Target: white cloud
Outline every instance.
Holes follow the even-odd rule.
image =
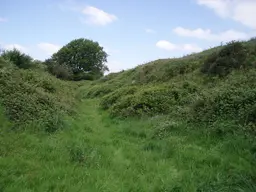
[[[254,0],[197,0],[197,3],[202,6],[205,6],[209,8],[214,10],[215,13],[219,16],[223,18],[229,18],[241,23],[244,25],[253,29],[256,29],[256,24],[255,20],[256,16],[256,1]]]
[[[233,18],[237,21],[243,23],[245,25],[254,29],[256,29],[256,24],[255,20],[256,16],[256,1],[252,2],[247,2],[244,0],[244,1],[239,4],[239,5],[235,7],[234,12]]]
[[[163,49],[170,51],[176,50],[177,48],[177,46],[176,45],[169,42],[170,41],[163,40],[161,40],[157,42],[156,45],[158,48]]]
[[[37,47],[43,51],[48,55],[50,56],[51,55],[54,53],[56,53],[61,47],[61,46],[49,43],[41,43],[37,44]]]
[[[100,9],[93,6],[89,6],[82,2],[78,2],[74,0],[65,0],[61,3],[60,3],[57,5],[60,10],[65,11],[72,11],[84,15],[79,17],[81,22],[84,23],[93,25],[104,26],[109,24],[117,20],[118,20],[117,16],[113,14],[108,13]]]
[[[88,24],[98,25],[103,26],[111,23],[118,19],[117,18],[115,15],[107,13],[102,10],[95,7],[89,6],[85,7],[82,12],[85,16],[86,14],[85,22]]]
[[[6,18],[0,17],[0,22],[7,22],[8,20]]]
[[[230,5],[230,0],[197,0],[197,3],[200,5],[207,6],[207,7],[212,9],[216,12],[215,13],[224,18],[229,16],[227,15],[230,15],[230,11],[229,7]]]
[[[3,47],[4,49],[9,50],[13,50],[14,48],[22,52],[27,52],[28,50],[28,49],[21,45],[17,44],[5,44]]]
[[[154,34],[157,32],[155,30],[147,28],[148,29],[145,29],[146,34],[147,33]]]
[[[174,29],[173,32],[180,36],[188,37],[192,37],[205,40],[214,41],[225,41],[225,42],[233,40],[242,40],[247,39],[251,36],[250,35],[246,33],[233,30],[229,30],[219,33],[211,33],[213,32],[209,29],[204,29],[200,28],[194,29],[187,29],[182,27],[178,27]]]
[[[197,45],[191,44],[174,44],[168,41],[164,40],[161,40],[157,42],[156,45],[158,48],[163,49],[169,51],[176,51],[193,52],[198,52],[202,51],[202,48],[198,47]]]

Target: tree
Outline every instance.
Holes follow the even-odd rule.
[[[28,55],[25,54],[21,52],[17,49],[14,48],[13,50],[8,50],[2,51],[1,55],[5,60],[9,60],[10,61],[15,65],[20,68],[27,69],[32,67],[33,65],[32,60],[33,62],[33,58]]]
[[[92,75],[96,78],[103,76],[104,72],[109,70],[105,64],[107,61],[107,54],[103,49],[98,43],[88,39],[80,38],[81,39],[76,39],[72,41],[60,49],[57,53],[53,54],[52,59],[52,60],[60,65],[64,65],[70,67],[73,73],[74,77],[81,76],[81,74],[87,76],[88,76],[88,74]]]
[[[73,74],[71,68],[67,66],[63,64],[64,65],[59,65],[59,64],[53,61],[51,60],[53,59],[47,59],[44,61],[44,65],[48,66],[46,67],[47,71],[58,78],[62,79],[63,80],[72,80],[72,78]]]

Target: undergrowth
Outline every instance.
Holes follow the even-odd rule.
[[[242,191],[249,192],[254,192],[256,188],[256,168],[255,164],[256,146],[254,140],[245,140],[241,134],[234,135],[227,130],[239,129],[239,125],[230,121],[220,121],[209,126],[205,124],[188,123],[166,116],[156,116],[149,118],[131,118],[122,120],[109,117],[108,113],[99,109],[98,100],[86,100],[79,105],[78,114],[75,118],[68,118],[69,128],[51,135],[38,134],[31,134],[25,131],[18,134],[13,132],[1,132],[0,137],[0,190],[5,191],[89,191],[93,192],[104,191],[126,192],[133,191],[157,192],[161,191],[202,192],[217,191],[238,192]]]
[[[75,87],[66,82],[58,80],[45,72],[44,71],[28,69],[18,69],[7,61],[1,60],[2,66],[0,69],[0,102],[4,108],[7,116],[14,123],[13,128],[24,127],[28,124],[32,123],[48,132],[53,132],[63,127],[64,123],[63,119],[64,115],[73,113],[75,101],[74,96],[74,89]]]
[[[0,57],[0,191],[138,191],[157,192],[161,191],[200,192],[218,191],[237,192],[256,192],[256,145],[255,140],[256,98],[255,39],[247,42],[232,42],[225,46],[221,46],[198,54],[193,54],[177,59],[162,59],[128,70],[106,76],[96,81],[72,83],[56,79],[40,67],[28,69],[20,69],[12,63]]]
[[[171,59],[159,60],[142,65],[130,70],[114,74],[111,74],[93,83],[89,88],[84,90],[84,96],[91,98],[101,97],[101,107],[108,110],[112,116],[116,117],[149,116],[153,116],[157,114],[164,114],[190,122],[206,122],[211,123],[220,119],[235,121],[240,124],[248,128],[250,131],[255,129],[256,79],[256,70],[255,66],[256,60],[255,54],[256,46],[255,42],[251,40],[247,42],[232,41],[223,46],[211,50],[177,59]]]

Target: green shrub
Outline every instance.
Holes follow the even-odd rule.
[[[32,61],[34,65],[43,65],[43,62],[39,60],[36,59]]]
[[[208,56],[203,65],[200,72],[213,75],[225,76],[230,73],[233,69],[240,69],[241,67],[245,67],[245,62],[247,55],[247,50],[245,46],[240,42],[235,41],[231,41],[218,52],[215,52]]]
[[[119,76],[117,75],[119,75],[123,72],[119,72],[117,73],[111,73],[106,76],[101,77],[98,81],[101,82],[105,82],[113,79],[117,77]]]
[[[236,87],[232,87],[228,88],[226,87],[222,89],[224,90],[220,90],[210,96],[202,98],[201,100],[197,100],[193,105],[193,112],[190,112],[193,114],[193,118],[202,121],[212,122],[218,119],[226,119],[235,120],[240,123],[247,124],[251,122],[254,123],[256,94],[256,89],[245,89]]]
[[[4,108],[7,116],[11,121],[15,123],[14,126],[22,126],[28,124],[34,124],[40,127],[44,128],[45,131],[50,132],[56,131],[64,126],[63,116],[67,113],[73,113],[73,106],[75,102],[73,98],[72,88],[66,83],[56,79],[52,77],[46,73],[32,70],[10,69],[0,70],[0,102]]]
[[[105,84],[101,85],[102,84],[97,84],[93,86],[92,87],[85,91],[84,97],[87,98],[92,98],[101,97],[110,93],[117,89],[118,88],[114,85],[109,84]]]
[[[11,50],[3,51],[2,55],[1,55],[4,59],[9,61],[11,62],[18,67],[24,69],[28,69],[32,67],[33,67],[33,62],[32,64],[33,59],[30,56],[20,52],[19,50],[15,49]]]
[[[255,124],[255,103],[256,99],[255,94],[256,71],[252,66],[256,65],[255,51],[256,44],[252,42],[237,42],[233,41],[224,46],[222,46],[178,59],[164,59],[151,62],[123,72],[112,74],[92,83],[92,85],[85,92],[86,98],[90,98],[101,97],[100,106],[104,109],[108,109],[112,116],[122,117],[167,114],[173,117],[186,121],[198,121],[210,123],[220,120],[231,120],[243,125]],[[204,76],[200,75],[200,66],[202,72],[208,74],[214,74]],[[226,76],[224,79],[217,76]],[[200,65],[204,62],[203,66]]]
[[[199,94],[200,94],[200,89],[196,84],[191,82],[186,81],[179,84],[172,85],[166,84],[159,84],[152,86],[140,86],[142,85],[129,86],[122,88],[117,89],[116,91],[112,92],[101,98],[101,107],[104,109],[110,109],[110,113],[114,116],[128,117],[129,116],[137,116],[163,114],[170,114],[175,115],[180,114],[180,117],[185,112],[191,103],[196,99],[192,98]]]
[[[165,82],[177,76],[189,73],[195,71],[198,67],[199,69],[200,62],[196,60],[191,60],[183,59],[185,60],[177,59],[169,59],[167,60],[158,60],[142,66],[137,67],[135,72],[134,73],[133,78],[137,83],[138,84],[146,84],[156,82]]]
[[[134,94],[138,89],[136,86],[129,86],[127,87],[126,87],[118,89],[115,91],[101,98],[101,100],[100,104],[103,109],[107,109],[109,108],[117,102],[123,97],[125,97],[125,96]]]
[[[47,67],[44,62],[43,62],[39,60],[34,60],[32,61],[33,65],[33,69],[37,69],[43,71],[47,71]]]
[[[65,65],[61,65],[55,62],[54,62],[50,59],[49,59],[44,62],[47,67],[48,72],[60,79],[67,80],[71,80],[73,75],[72,71],[69,67]]]
[[[93,75],[88,73],[89,74],[83,73],[76,73],[78,74],[74,74],[72,78],[74,81],[89,80],[94,80],[94,76]]]
[[[83,71],[77,72],[74,73],[71,68],[67,65],[63,64],[60,64],[55,62],[51,59],[47,59],[44,63],[47,67],[47,71],[51,74],[55,76],[60,79],[65,80],[72,80],[76,81],[87,80],[93,80],[98,78],[96,74],[84,72]]]
[[[197,92],[199,88],[198,87],[195,83],[187,81],[184,81],[183,85],[182,83],[182,88],[188,91],[188,93],[193,93]]]
[[[120,98],[117,103],[116,103],[111,107],[110,108],[110,113],[114,116],[126,117],[133,116],[153,115],[160,114],[167,114],[173,107],[175,105],[179,102],[181,94],[182,94],[181,91],[170,87],[164,87],[166,86],[162,87],[153,87],[146,89],[141,90],[135,94],[134,95],[130,95]]]
[[[6,61],[3,57],[0,57],[0,69],[6,67],[10,67],[11,66],[10,62]]]

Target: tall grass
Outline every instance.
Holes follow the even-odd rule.
[[[12,132],[1,134],[0,185],[1,191],[93,191],[155,191],[206,191],[244,191],[253,192],[256,188],[255,178],[256,168],[254,159],[255,151],[250,140],[245,140],[241,135],[234,138],[232,134],[219,137],[215,131],[209,131],[203,124],[197,125],[175,120],[162,116],[152,118],[119,120],[110,118],[108,114],[100,109],[97,100],[87,100],[80,105],[79,110],[80,115],[75,118],[68,118],[69,128],[50,136],[42,134],[33,134],[25,132],[18,134]],[[232,128],[238,125],[228,122],[220,122],[216,127],[223,126]]]

